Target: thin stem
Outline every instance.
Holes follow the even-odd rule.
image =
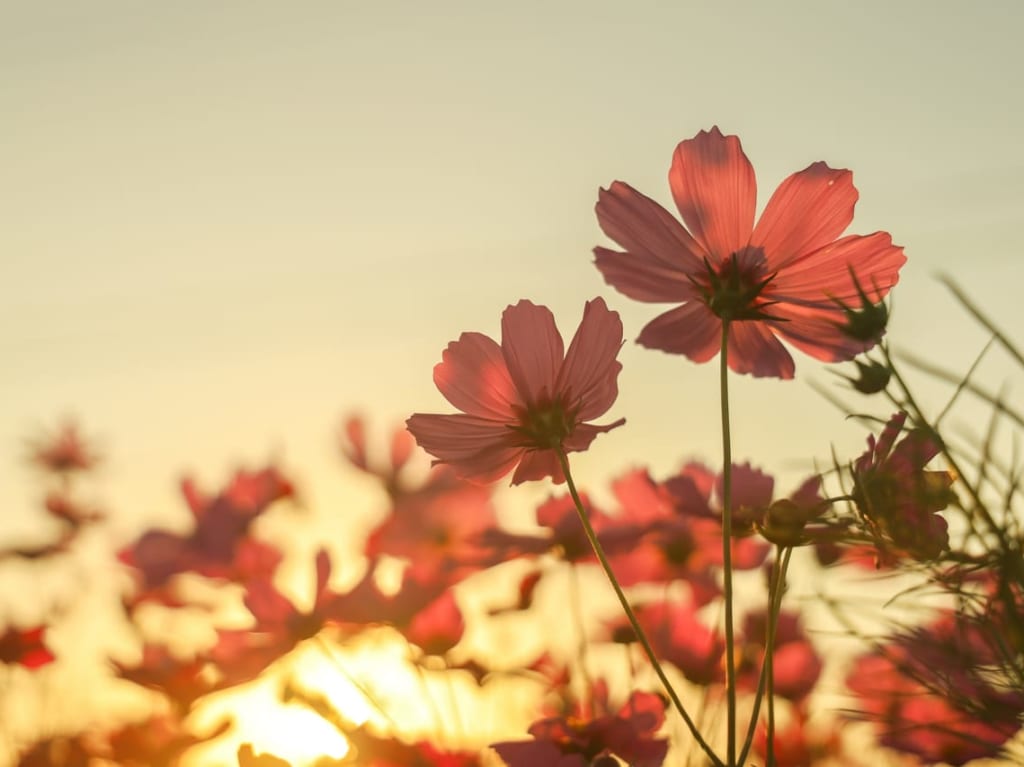
[[[362,681],[353,676],[321,634],[319,633],[313,636],[314,641],[324,655],[334,666],[366,699],[380,713],[396,732],[400,729],[398,724],[373,693]]]
[[[776,561],[769,587],[769,606],[765,653],[752,713],[744,743],[737,763],[743,764],[751,748],[762,701],[767,687],[769,696],[773,695],[773,655],[778,622],[785,582],[792,551],[792,546],[777,550]],[[773,749],[774,714],[771,697],[769,697],[769,747]]]
[[[587,656],[588,642],[582,610],[582,603],[579,585],[579,575],[575,563],[569,562],[569,598],[577,631],[577,658],[586,693],[586,704],[585,711],[593,716],[593,700],[594,684],[587,663]]]
[[[723,452],[722,531],[723,591],[725,618],[727,723],[727,765],[732,767],[736,766],[736,690],[735,645],[733,618],[732,547],[732,467],[728,385],[728,344],[729,322],[723,319],[720,358],[720,398]]]
[[[560,445],[553,447],[566,480],[566,484],[589,542],[616,595],[621,606],[634,632],[665,691],[696,741],[715,767],[725,767],[722,761],[714,752],[696,727],[666,675],[649,641],[619,583],[614,574],[603,548],[593,528],[571,476],[569,464],[564,449]]]

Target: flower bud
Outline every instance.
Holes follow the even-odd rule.
[[[800,506],[788,499],[781,499],[772,503],[766,512],[762,523],[759,527],[761,534],[768,540],[780,546],[795,546],[806,542],[803,532],[805,525],[815,514],[814,509]]]
[[[859,375],[858,379],[849,379],[856,390],[864,394],[872,394],[881,392],[885,390],[891,377],[891,370],[885,365],[876,361],[871,361],[866,364],[859,360],[855,360]]]

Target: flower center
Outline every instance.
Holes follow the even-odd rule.
[[[575,412],[568,409],[561,400],[541,402],[523,409],[518,414],[520,424],[510,427],[523,438],[520,446],[538,449],[553,449],[559,447],[575,428]]]
[[[713,313],[725,321],[760,320],[774,318],[763,310],[776,302],[760,299],[762,291],[776,275],[766,273],[764,253],[760,248],[748,247],[732,254],[715,269],[705,258],[707,274],[704,280],[695,283],[700,290],[706,303]]]

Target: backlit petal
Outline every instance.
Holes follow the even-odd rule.
[[[625,419],[619,419],[608,425],[582,424],[577,425],[572,434],[564,441],[563,446],[566,452],[580,452],[586,450],[597,435],[611,430],[625,424]]]
[[[841,326],[845,320],[843,313],[837,310],[805,308],[797,305],[780,304],[772,308],[775,315],[788,320],[775,325],[775,332],[784,340],[815,359],[827,362],[846,361],[867,350],[875,344],[855,339],[843,332]]]
[[[721,320],[702,302],[695,301],[673,309],[658,316],[644,327],[637,339],[639,345],[672,353],[685,354],[691,361],[699,363],[706,362],[713,358],[720,348],[721,340]]]
[[[832,298],[857,307],[859,299],[851,269],[861,287],[874,302],[879,302],[898,281],[898,272],[906,260],[902,247],[894,245],[886,232],[877,232],[870,235],[851,235],[791,261],[777,275],[765,292],[765,297],[798,303],[833,304]]]
[[[816,162],[807,168],[788,177],[773,194],[759,220],[751,238],[751,244],[763,248],[770,270],[782,269],[791,260],[827,245],[840,236],[852,220],[858,194],[852,182],[852,173],[847,170],[833,169],[823,162]]]
[[[602,298],[596,298],[586,304],[581,322],[571,342],[557,379],[556,389],[559,393],[571,393],[570,407],[580,407],[576,417],[580,421],[586,421],[604,414],[614,402],[618,394],[617,377],[622,366],[616,358],[623,341],[623,326],[618,313],[608,309]]]
[[[681,302],[696,297],[697,291],[693,284],[678,270],[646,262],[633,254],[610,250],[602,247],[596,247],[593,252],[595,257],[594,262],[607,284],[613,287],[624,295],[635,300],[656,303]]]
[[[606,190],[601,188],[595,209],[599,224],[607,236],[626,250],[635,271],[645,274],[648,281],[655,276],[661,284],[658,298],[644,300],[673,301],[684,300],[688,294],[689,281],[685,276],[702,272],[704,251],[678,221],[658,203],[623,182],[616,181]]]
[[[538,306],[527,300],[522,300],[506,309],[502,316],[502,339],[501,348],[508,370],[525,405],[533,405],[544,397],[553,397],[556,377],[564,358],[564,345],[551,312],[546,306]]]
[[[501,348],[494,340],[480,333],[463,333],[457,341],[451,342],[442,354],[442,361],[434,367],[434,381],[440,391],[453,406],[468,414],[498,420],[514,418],[512,404],[518,401],[517,393],[503,356]]]
[[[740,321],[731,324],[729,331],[729,367],[737,373],[749,373],[757,377],[775,377],[785,379],[792,379],[794,375],[794,362],[790,355],[764,322]]]
[[[414,414],[407,421],[407,426],[421,447],[436,458],[438,462],[450,465],[460,478],[481,482],[495,481],[509,472],[525,451],[514,444],[515,434],[509,427],[501,423],[463,414]]]
[[[516,485],[525,481],[540,480],[549,476],[556,485],[564,482],[565,478],[556,454],[553,450],[538,450],[534,451],[526,451],[513,476],[512,484]]]
[[[685,223],[694,237],[709,253],[711,262],[716,265],[748,244],[753,229],[756,200],[756,183],[753,169],[736,136],[723,136],[715,126],[711,131],[702,131],[694,138],[681,142],[675,151],[669,177],[673,197]]]

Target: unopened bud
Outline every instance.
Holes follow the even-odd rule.
[[[871,361],[866,364],[859,360],[855,360],[859,375],[858,379],[849,379],[856,390],[864,394],[872,394],[881,392],[885,390],[891,377],[891,370],[885,365],[876,361]]]
[[[782,546],[796,546],[805,542],[803,531],[806,524],[814,515],[814,510],[800,506],[788,499],[781,499],[771,504],[765,514],[763,522],[759,527],[761,533],[767,540]]]

